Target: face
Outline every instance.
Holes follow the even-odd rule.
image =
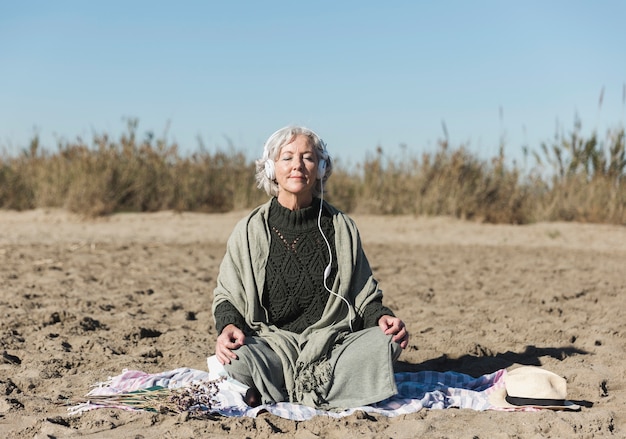
[[[275,162],[275,170],[276,180],[279,187],[279,196],[295,196],[299,198],[312,198],[312,191],[316,183],[317,167],[318,162],[316,153],[308,138],[303,135],[298,135],[292,142],[282,147],[278,156]]]

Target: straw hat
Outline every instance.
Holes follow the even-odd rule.
[[[580,410],[580,406],[567,400],[566,380],[550,371],[534,366],[522,366],[507,373],[504,380],[505,386],[494,391],[489,397],[489,401],[493,406],[505,408],[521,408],[530,407],[540,409],[565,410]]]

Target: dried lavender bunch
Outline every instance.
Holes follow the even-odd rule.
[[[174,405],[176,412],[188,412],[211,411],[218,403],[216,397],[219,391],[218,384],[224,380],[224,376],[217,379],[209,381],[201,381],[193,383],[188,386],[178,389],[168,398],[168,402]]]

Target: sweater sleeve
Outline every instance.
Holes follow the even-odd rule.
[[[218,335],[221,334],[222,330],[229,324],[233,324],[241,330],[245,330],[246,326],[245,319],[233,305],[229,301],[224,301],[217,305],[214,313],[216,328]]]
[[[363,317],[363,324],[364,328],[369,328],[374,327],[378,325],[378,320],[384,315],[396,316],[388,307],[387,307],[382,304],[382,296],[373,301],[367,304],[368,305],[364,308]]]

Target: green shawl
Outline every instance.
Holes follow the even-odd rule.
[[[333,291],[346,299],[352,306],[349,314],[345,301],[331,294],[320,320],[299,334],[281,330],[267,321],[267,313],[261,303],[265,280],[265,268],[269,252],[270,234],[268,223],[270,201],[254,209],[249,215],[238,222],[229,238],[214,292],[213,313],[220,303],[227,300],[238,310],[258,336],[263,337],[280,357],[283,365],[286,388],[292,402],[317,405],[317,397],[309,395],[311,391],[327,381],[333,369],[333,360],[329,361],[329,355],[335,343],[341,342],[350,329],[349,317],[361,316],[368,303],[380,297],[382,293],[379,289],[361,245],[358,229],[352,219],[329,204],[324,205],[332,213],[337,253],[338,273],[332,287]]]

